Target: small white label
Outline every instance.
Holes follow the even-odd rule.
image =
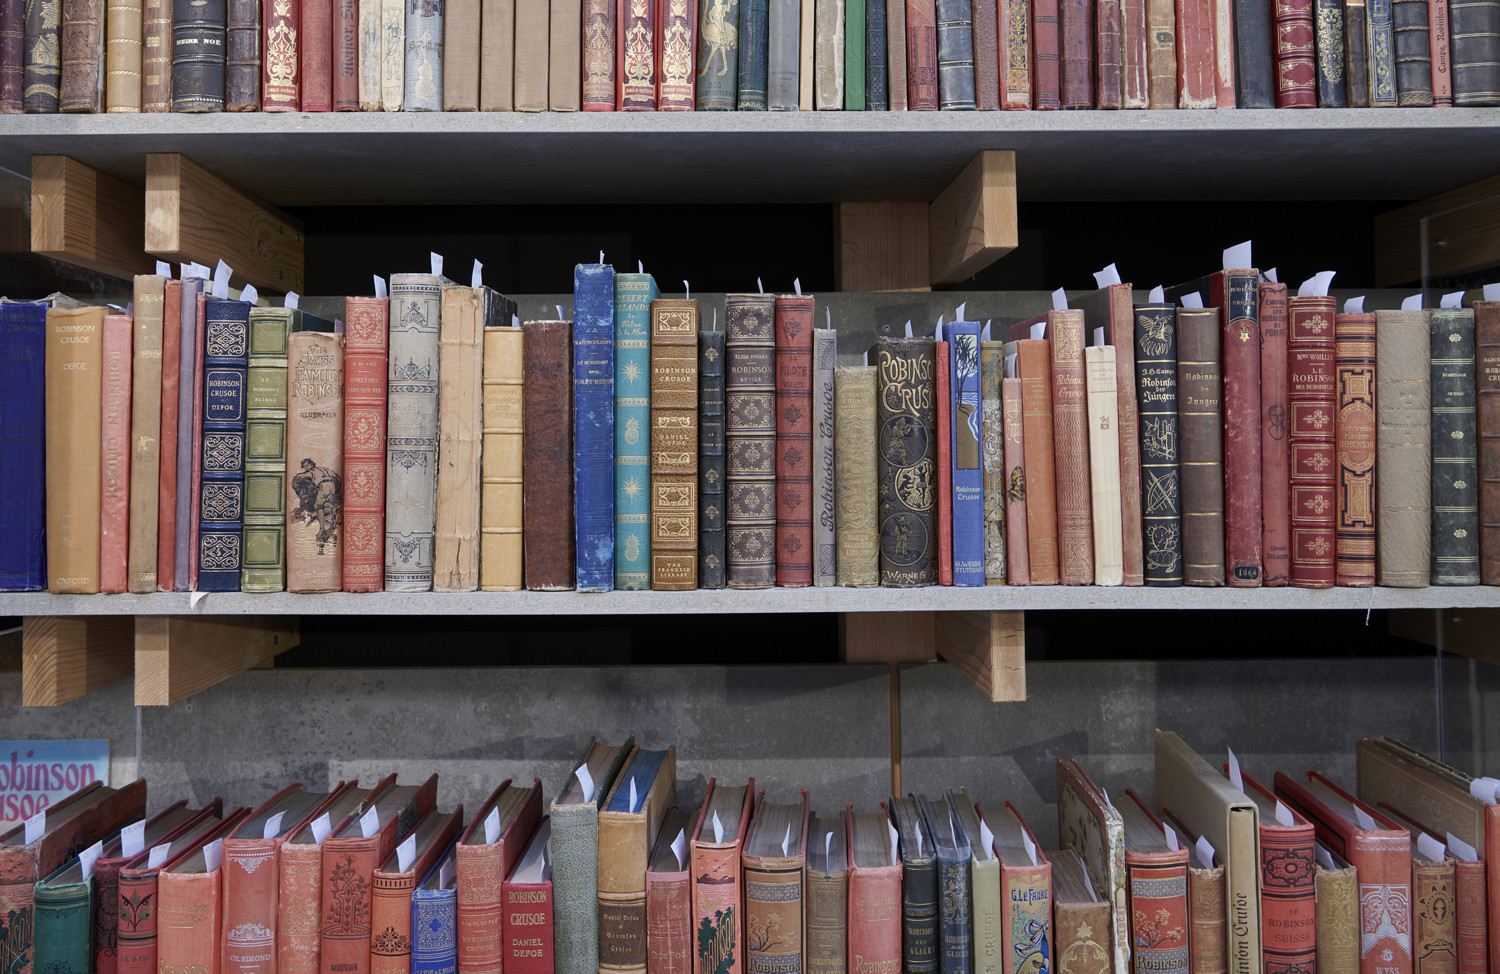
[[[724,830],[717,811],[714,810],[712,822],[714,834],[714,840],[716,844],[722,844],[724,840]]]
[[[200,603],[205,599],[208,593],[200,591],[194,591],[189,593],[189,606],[190,610],[196,609]]]
[[[227,299],[229,283],[232,272],[231,268],[221,259],[217,263],[213,273],[212,288],[212,297],[219,299]]]
[[[1122,282],[1116,264],[1112,263],[1101,270],[1093,274],[1097,287],[1102,289]]]
[[[500,837],[500,815],[498,807],[492,807],[484,822],[485,844],[491,845],[497,842]]]
[[[1052,292],[1052,308],[1056,311],[1067,310],[1068,306],[1065,288],[1059,288]]]
[[[899,838],[898,833],[894,826],[887,820],[890,844],[890,864],[900,863],[899,850]]]
[[[437,276],[441,277],[443,273],[443,256],[434,252],[430,252],[430,262],[431,274]]]
[[[258,290],[252,285],[247,284],[241,293],[240,300],[254,306],[259,300]]]
[[[1449,831],[1446,836],[1448,848],[1458,860],[1469,862],[1478,862],[1477,850],[1457,837]]]
[[[690,291],[690,286],[689,281],[685,280],[683,281],[684,287],[684,300],[690,299],[691,296]]]
[[[789,855],[790,828],[790,824],[788,824],[786,830],[781,846],[784,858]]]
[[[313,835],[315,844],[320,845],[327,837],[331,830],[331,825],[329,813],[324,812],[312,822],[310,828]]]
[[[987,319],[981,331],[981,342],[987,342],[991,341],[991,320]]]
[[[1195,854],[1202,868],[1210,869],[1214,867],[1215,849],[1206,837],[1200,836],[1195,844]]]
[[[205,872],[211,873],[218,869],[222,861],[222,838],[215,840],[204,847]]]
[[[1334,862],[1330,852],[1320,843],[1315,843],[1315,856],[1319,865],[1326,869],[1333,870],[1338,868]]]
[[[1267,282],[1275,284],[1275,283],[1279,283],[1278,276],[1278,271],[1276,267],[1272,267],[1265,271],[1263,276]]]
[[[378,275],[373,275],[374,292],[375,298],[388,298],[387,285],[385,279]]]
[[[1492,283],[1483,285],[1483,296],[1485,301],[1500,301],[1500,283]]]
[[[1030,337],[1034,340],[1041,340],[1047,338],[1047,323],[1044,321],[1032,325],[1030,328]]]
[[[575,771],[575,775],[579,782],[583,797],[585,803],[592,801],[595,794],[595,785],[586,764],[580,766]]]
[[[1224,269],[1250,268],[1254,266],[1252,262],[1252,241],[1248,240],[1224,250],[1222,255]]]
[[[966,302],[959,305],[956,310],[955,317],[955,322],[965,321]]]
[[[1098,347],[1102,347],[1107,343],[1105,342],[1104,327],[1100,326],[1093,329],[1092,342],[1093,346]]]
[[[1404,298],[1401,305],[1401,310],[1423,310],[1424,296],[1421,292]]]
[[[1165,303],[1164,288],[1161,284],[1150,289],[1148,296],[1148,302],[1158,304]]]
[[[629,782],[630,787],[629,794],[628,811],[634,814],[638,809],[638,801],[636,780],[632,777]]]
[[[149,852],[147,865],[148,869],[158,869],[167,862],[171,847],[171,842],[166,842],[153,847]]]
[[[1180,847],[1176,833],[1168,823],[1162,823],[1162,829],[1166,843],[1170,850],[1174,852],[1179,851]]]
[[[1358,804],[1351,804],[1360,829],[1365,830],[1376,830],[1378,826],[1370,814]]]
[[[904,336],[907,340],[913,338],[912,323],[910,319],[908,319],[905,324],[905,332]]]
[[[1347,299],[1344,305],[1344,312],[1347,314],[1358,314],[1363,313],[1365,296],[1361,295]]]
[[[144,847],[144,836],[145,820],[126,825],[121,831],[121,850],[123,858],[132,858],[140,854]]]
[[[1181,306],[1185,308],[1196,309],[1200,309],[1204,307],[1203,300],[1201,293],[1194,292],[1183,295],[1181,299]]]
[[[1444,294],[1441,299],[1440,308],[1445,309],[1461,309],[1463,305],[1463,299],[1466,292],[1461,291]]]
[[[286,811],[280,811],[271,816],[265,823],[263,829],[263,838],[268,839],[273,839],[280,835],[282,822]]]
[[[1239,792],[1244,793],[1244,788],[1242,775],[1239,760],[1230,747],[1227,751],[1228,777],[1233,787]]]
[[[1020,831],[1023,844],[1032,865],[1038,865],[1036,844],[1023,827]]]
[[[452,885],[454,877],[454,860],[446,857],[439,869],[439,889],[446,889]]]
[[[979,859],[988,860],[994,857],[993,847],[994,845],[994,839],[993,834],[986,821],[982,819],[980,821],[980,842],[982,849]]]
[[[471,287],[476,289],[483,286],[483,265],[478,259],[474,259],[471,273]]]
[[[397,848],[398,871],[404,873],[411,868],[416,853],[416,833],[412,832]]]
[[[24,829],[24,838],[25,844],[29,845],[41,839],[45,833],[46,813],[45,809],[36,813],[25,822]]]
[[[1419,852],[1434,862],[1443,862],[1446,858],[1446,851],[1445,844],[1424,832],[1418,834],[1417,843]]]
[[[1287,827],[1291,827],[1295,825],[1292,814],[1282,801],[1278,799],[1276,803],[1275,814],[1276,821],[1281,825]]]
[[[171,268],[168,262],[157,260],[155,263],[155,274],[159,276],[171,277]]]
[[[797,296],[801,296],[802,294],[800,286],[800,278],[796,278],[798,279],[794,279],[794,291]]]
[[[380,820],[377,807],[372,804],[368,810],[363,814],[359,822],[362,836],[366,838],[374,837],[379,829]]]
[[[288,309],[300,309],[300,297],[295,291],[287,293],[284,299],[284,307]]]
[[[679,871],[685,868],[686,859],[685,861],[686,846],[685,831],[680,829],[678,834],[671,843],[671,848],[677,863]]]
[[[80,862],[83,880],[87,880],[92,876],[96,862],[102,853],[102,839],[80,853]]]

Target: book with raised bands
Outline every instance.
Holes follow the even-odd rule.
[[[1488,585],[1500,584],[1500,301],[1480,301],[1474,303],[1476,339],[1476,372],[1479,439],[1481,582]]]
[[[652,302],[651,327],[651,486],[650,490],[651,586],[653,590],[691,590],[697,587],[698,547],[698,414],[698,387],[697,376],[699,303],[690,299],[658,299]]]
[[[1258,587],[1262,585],[1262,544],[1263,522],[1261,405],[1263,382],[1261,365],[1263,342],[1259,317],[1259,273],[1253,268],[1224,269],[1211,275],[1211,302],[1219,308],[1221,331],[1223,493],[1224,497],[1225,581],[1231,587]]]
[[[1215,308],[1184,308],[1177,310],[1177,408],[1180,449],[1179,463],[1184,584],[1192,586],[1223,586],[1225,581],[1224,493],[1221,361],[1219,309]]]
[[[669,809],[675,804],[675,746],[662,750],[647,750],[635,747],[598,812],[598,968],[601,974],[644,974],[647,964],[646,875],[652,844]]]
[[[698,360],[699,374],[698,432],[699,440],[699,587],[719,590],[726,586],[725,427],[725,334],[720,331],[706,331],[699,334]],[[829,567],[831,572],[833,558],[830,544]],[[832,453],[830,448],[828,457],[831,477]],[[830,509],[830,535],[832,530],[832,513]],[[830,481],[830,496],[834,487]],[[830,411],[832,394],[830,387]]]
[[[286,547],[288,358],[291,331],[300,330],[301,312],[295,309],[251,307],[249,315],[249,352],[246,391],[245,499],[240,590],[248,592],[279,592],[286,588],[285,551]]]
[[[503,298],[507,311],[489,318],[484,333],[479,586],[481,591],[519,591],[523,586],[523,448],[524,444],[523,399],[523,329],[513,325],[514,302]]]
[[[799,294],[780,294],[775,297],[776,371],[776,580],[778,587],[801,587],[813,584],[813,538],[812,533],[813,487],[813,296]]]
[[[1475,325],[1473,309],[1444,309],[1431,312],[1430,338],[1432,487],[1432,547],[1431,580],[1433,585],[1472,585],[1480,583],[1478,450],[1475,373]]]
[[[1298,587],[1325,588],[1334,585],[1337,502],[1335,355],[1335,325],[1334,298],[1319,296],[1295,296],[1288,299],[1288,339],[1290,462],[1291,585]]]
[[[1261,499],[1262,505],[1261,532],[1262,586],[1284,587],[1289,581],[1289,492],[1287,420],[1288,395],[1287,348],[1287,285],[1262,281],[1259,286],[1260,364]]]
[[[525,588],[535,591],[558,591],[572,589],[576,582],[574,560],[571,391],[572,383],[571,321],[529,321],[524,324],[523,426],[534,433],[523,437],[523,559]]]
[[[210,298],[203,302],[202,413],[200,460],[202,472],[194,471],[198,535],[192,560],[197,569],[196,591],[239,591],[241,581],[244,498],[245,420],[248,351],[249,304],[245,302]]]
[[[337,592],[343,588],[343,418],[344,336],[331,333],[331,323],[305,314],[301,330],[289,338],[287,383],[286,526],[287,591],[292,592]]]
[[[725,295],[726,349],[726,454],[728,587],[743,589],[771,587],[775,582],[776,451],[775,446],[775,354],[774,299],[771,295],[731,294]]]

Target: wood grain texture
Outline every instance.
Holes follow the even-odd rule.
[[[919,201],[851,202],[837,204],[839,248],[836,258],[836,278],[839,291],[930,291],[928,237],[929,204]]]
[[[29,616],[22,619],[22,705],[29,707],[58,706],[132,675],[135,622],[131,617],[83,617]]]
[[[1024,612],[951,612],[935,613],[936,644],[938,654],[962,672],[993,702],[1013,702],[1026,700]]]
[[[980,153],[930,206],[930,281],[934,286],[960,283],[1016,248],[1018,236],[1015,155],[1013,151],[987,150]]]
[[[149,273],[153,265],[141,243],[146,210],[144,194],[136,188],[64,155],[36,155],[31,158],[31,212],[30,249],[36,253],[128,281],[136,273]]]
[[[1423,278],[1461,275],[1500,264],[1500,237],[1493,230],[1500,221],[1500,176],[1494,176],[1376,216],[1374,223],[1375,281],[1381,287],[1420,282]],[[1424,246],[1422,220],[1427,219],[1424,274]]]
[[[142,616],[136,619],[135,658],[135,706],[168,706],[255,666],[300,643],[299,619],[290,617],[252,616],[240,617]]]
[[[880,663],[929,662],[936,658],[934,635],[934,612],[855,612],[840,615],[840,660],[851,663]]]
[[[178,153],[147,154],[145,205],[145,250],[155,257],[176,262],[190,260],[213,266],[222,258],[233,270],[232,284],[241,285],[247,282],[261,289],[281,293],[304,290],[304,241],[302,224],[276,208],[258,200]]]
[[[1495,635],[1500,629],[1500,609],[1488,608],[1471,608],[1460,610],[1413,610],[1391,611],[1388,616],[1388,629],[1391,634],[1432,646],[1440,645],[1444,651],[1491,663],[1500,663],[1500,645]],[[1440,621],[1442,626],[1441,643],[1439,642],[1437,628]]]

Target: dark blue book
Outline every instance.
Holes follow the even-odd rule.
[[[1139,426],[1143,527],[1144,585],[1174,587],[1183,585],[1178,435],[1178,392],[1175,306],[1154,303],[1136,306],[1134,332]]]
[[[918,800],[924,822],[935,846],[939,889],[938,938],[941,974],[970,974],[974,969],[971,944],[973,908],[970,872],[971,844],[964,830],[958,824],[946,797],[931,801],[922,795]],[[957,573],[955,564],[955,585]]]
[[[699,333],[699,588],[721,589],[726,587],[725,428],[725,332],[707,331]]]
[[[205,306],[201,492],[199,509],[198,590],[208,592],[239,591],[241,582],[245,437],[245,413],[248,360],[249,302],[210,298]]]
[[[452,974],[457,970],[456,881],[455,841],[412,891],[411,940],[410,967],[412,974]]]
[[[768,32],[769,10],[768,0],[740,0],[739,53],[737,109],[743,111],[765,111],[768,107]]]
[[[866,98],[865,109],[869,111],[884,111],[888,109],[887,52],[887,27],[886,4],[881,0],[869,0],[865,7],[866,19],[865,50],[865,86]]]
[[[615,532],[614,515],[614,269],[606,264],[575,265],[574,340],[573,348],[574,386],[574,488],[577,591],[584,592],[605,592],[613,590],[615,574],[614,553]]]
[[[0,495],[6,499],[0,507],[0,591],[29,591],[46,589],[45,500],[44,349],[46,302],[7,302],[0,303]]]
[[[983,441],[979,355],[980,322],[955,322],[944,326],[943,333],[948,343],[950,362],[950,402],[938,406],[949,409],[951,475],[953,585],[961,586],[984,586],[984,487],[980,445]]]
[[[973,27],[971,0],[936,0],[937,25],[939,104],[940,110],[976,110]]]

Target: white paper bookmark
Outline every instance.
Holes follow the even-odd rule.
[[[221,259],[217,263],[213,273],[212,284],[212,296],[217,299],[227,299],[229,282],[232,274],[231,268]]]
[[[1149,291],[1148,298],[1148,302],[1158,304],[1165,302],[1164,287],[1160,285],[1154,287]]]
[[[1047,338],[1047,324],[1045,320],[1037,323],[1030,326],[1030,338],[1034,340],[1041,340]]]
[[[943,330],[944,322],[944,315],[940,314],[937,324],[934,330],[933,337],[935,341],[939,341],[944,340]]]
[[[215,840],[204,847],[203,853],[205,864],[205,872],[212,873],[218,869],[222,862],[222,838]]]
[[[1224,250],[1222,256],[1224,269],[1230,269],[1249,268],[1254,266],[1252,262],[1252,241],[1248,240]]]
[[[300,296],[295,292],[288,292],[285,297],[284,302],[284,307],[288,309],[299,309],[300,305]]]
[[[1497,791],[1500,791],[1500,779],[1489,777],[1479,777],[1472,780],[1470,786],[1470,792],[1472,796],[1490,805],[1497,804]]]
[[[788,824],[786,830],[781,846],[784,858],[788,856],[789,843],[790,839],[790,824]]]
[[[1203,300],[1201,293],[1194,292],[1192,293],[1184,294],[1181,299],[1181,305],[1183,308],[1200,309],[1204,307]]]
[[[1315,857],[1319,865],[1326,869],[1333,870],[1337,868],[1328,850],[1320,843],[1315,843]]]
[[[909,340],[913,338],[912,327],[912,323],[909,318],[905,324],[905,338]]]
[[[671,848],[677,861],[679,871],[685,868],[685,854],[686,848],[685,831],[679,828],[679,832],[671,844]]]
[[[638,260],[638,274],[644,274],[643,260]]]
[[[600,249],[599,254],[598,264],[602,266],[605,262],[605,252]]]
[[[1336,271],[1321,271],[1299,285],[1298,296],[1327,296],[1333,279],[1336,274]]]
[[[140,854],[144,848],[144,834],[145,820],[126,825],[121,832],[121,853],[124,858],[132,858]]]
[[[956,309],[954,322],[960,322],[965,321],[966,302],[960,304]]]
[[[92,876],[96,862],[102,853],[102,839],[83,851],[79,855],[83,880],[87,881]]]
[[[1461,291],[1444,294],[1441,299],[1440,308],[1445,309],[1461,309],[1463,305],[1463,299],[1466,292]]]
[[[155,263],[155,275],[171,278],[171,268],[168,262],[157,260]]]
[[[1275,814],[1276,821],[1282,826],[1291,827],[1295,825],[1292,814],[1282,801],[1278,799],[1276,803]]]
[[[331,823],[329,813],[324,812],[310,824],[310,829],[314,838],[314,843],[320,845],[327,837],[331,831]]]
[[[980,821],[980,842],[983,852],[981,858],[986,861],[993,858],[994,854],[993,850],[994,842],[993,834],[986,821],[982,819]]]
[[[374,295],[377,298],[383,299],[388,297],[387,285],[385,279],[378,275],[373,275]]]
[[[1024,828],[1020,832],[1023,844],[1030,859],[1032,865],[1038,865],[1036,844]]]
[[[1100,326],[1093,329],[1092,338],[1092,345],[1095,347],[1101,347],[1106,345],[1103,326]]]
[[[825,868],[831,872],[828,861],[831,856],[831,843],[833,832],[829,830],[825,836],[825,849],[824,856]]]
[[[1203,868],[1209,869],[1214,868],[1213,865],[1216,853],[1214,848],[1207,838],[1200,836],[1195,845],[1195,854]]]
[[[1272,267],[1265,271],[1263,276],[1267,282],[1275,284],[1275,283],[1279,283],[1278,276],[1278,271],[1276,267]]]
[[[1347,299],[1344,305],[1344,312],[1347,314],[1358,314],[1363,313],[1365,296],[1361,295]]]
[[[471,287],[476,289],[483,286],[483,265],[478,259],[474,259],[471,273]]]
[[[443,265],[444,261],[443,256],[434,252],[430,252],[430,266],[432,275],[440,277],[443,275]]]
[[[689,281],[685,280],[683,281],[684,287],[684,296],[685,300],[691,298],[690,287]]]
[[[887,820],[891,852],[890,863],[895,864],[900,862],[899,853],[899,837],[897,831],[893,825]]]
[[[412,832],[397,848],[398,871],[404,873],[409,870],[415,857],[416,845],[416,833]]]
[[[1244,788],[1242,775],[1239,760],[1230,747],[1227,751],[1228,777],[1233,787],[1239,792],[1244,793]]]
[[[149,851],[147,869],[158,869],[167,862],[171,847],[171,841],[157,845]]]
[[[511,318],[511,327],[517,328],[521,328],[521,321],[518,315],[513,314]]]
[[[1166,823],[1162,823],[1162,829],[1166,843],[1170,850],[1174,852],[1179,851],[1180,846],[1175,831]]]
[[[1421,292],[1406,297],[1402,301],[1401,310],[1423,310],[1424,296]]]
[[[632,777],[629,782],[630,787],[628,809],[632,814],[638,810],[637,801],[637,788],[635,779]]]
[[[1097,287],[1102,289],[1122,282],[1115,263],[1112,263],[1101,270],[1093,274]]]
[[[1068,306],[1065,288],[1059,288],[1052,292],[1052,308],[1056,311],[1067,310]]]
[[[758,275],[757,280],[757,293],[761,295],[765,294],[762,280]]]
[[[981,342],[987,342],[991,341],[991,319],[987,319],[981,331]]]
[[[1477,849],[1456,837],[1453,833],[1449,832],[1446,836],[1448,848],[1458,860],[1469,862],[1478,862]]]
[[[722,844],[724,840],[724,831],[723,826],[717,811],[714,811],[712,821],[715,839],[715,844]]]
[[[1418,835],[1417,843],[1419,851],[1432,861],[1440,863],[1445,861],[1447,852],[1444,843],[1423,832]]]
[[[377,806],[373,805],[361,816],[359,824],[363,838],[372,838],[378,833],[380,821]]]
[[[439,870],[439,889],[446,890],[452,886],[454,878],[455,864],[453,858],[445,858]]]
[[[796,278],[798,279],[794,279],[794,291],[797,296],[801,296],[802,294],[800,286],[800,278]]]
[[[29,845],[41,839],[45,832],[46,812],[44,808],[26,820],[24,827],[24,843]]]
[[[190,610],[194,610],[207,596],[208,592],[198,591],[189,592],[189,606]]]
[[[1485,301],[1500,301],[1500,283],[1492,283],[1483,285],[1483,296]]]
[[[563,310],[563,306],[559,304],[555,306],[557,316],[557,320],[566,320]]]
[[[281,825],[286,811],[279,811],[266,820],[263,829],[263,838],[268,839],[273,839],[280,835],[281,829]]]
[[[1358,804],[1351,804],[1360,829],[1367,830],[1376,830],[1378,827],[1372,816],[1363,808]]]
[[[255,305],[258,301],[258,290],[252,285],[247,284],[243,289],[240,296],[240,300],[251,305]]]
[[[498,807],[492,807],[484,822],[485,844],[492,845],[497,842],[500,836],[500,815]]]

